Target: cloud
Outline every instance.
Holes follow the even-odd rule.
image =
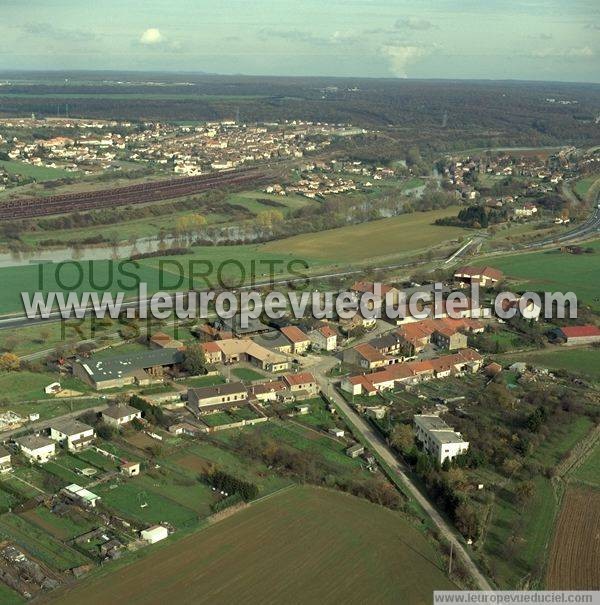
[[[141,44],[150,45],[154,45],[159,44],[165,40],[159,29],[155,28],[147,28],[142,34],[139,40]]]
[[[583,47],[574,47],[563,49],[548,48],[535,50],[530,54],[534,57],[539,58],[547,58],[551,57],[560,58],[558,57],[567,58],[590,58],[596,55],[594,51],[590,46],[585,46]]]
[[[298,30],[274,30],[263,28],[260,34],[266,35],[272,38],[278,38],[289,41],[316,46],[332,46],[353,43],[358,39],[355,33],[348,31],[341,31],[337,30],[330,34],[324,35],[316,35],[309,32]]]
[[[19,27],[26,34],[38,37],[48,39],[77,42],[85,42],[94,41],[98,39],[97,35],[91,32],[82,30],[62,28],[53,25],[49,23],[39,22],[41,23],[31,23]]]
[[[589,23],[585,25],[585,29],[589,30],[593,30],[597,31],[600,30],[600,24],[596,23]]]
[[[435,27],[433,23],[425,19],[413,17],[408,17],[404,18],[398,18],[395,23],[395,29],[409,29],[414,30],[423,31],[431,29]]]
[[[391,69],[396,76],[401,77],[407,77],[407,66],[430,54],[430,49],[413,45],[399,46],[386,45],[382,47],[381,51],[389,60]]]

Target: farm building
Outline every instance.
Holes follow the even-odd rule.
[[[455,457],[463,454],[467,452],[469,446],[468,442],[464,441],[461,434],[455,431],[444,421],[439,416],[433,415],[415,415],[414,418],[416,437],[423,445],[424,449],[431,455],[442,465],[446,459],[452,460]]]
[[[600,341],[600,329],[593,325],[584,325],[582,326],[573,326],[560,328],[559,332],[559,336],[563,338],[567,346],[592,344]]]
[[[132,384],[143,386],[148,385],[157,380],[161,380],[165,369],[178,365],[183,361],[183,353],[176,349],[166,348],[146,351],[125,355],[99,359],[91,358],[75,362],[73,366],[73,374],[89,383],[98,390],[112,388],[116,388]]]
[[[251,341],[267,350],[286,355],[292,354],[293,350],[293,345],[285,335],[277,331],[270,331],[253,337]]]
[[[254,335],[269,332],[271,327],[263,323],[259,319],[247,318],[247,325],[242,325],[241,316],[236,314],[233,318],[225,319],[215,322],[215,328],[229,332],[238,337]]]
[[[188,394],[188,402],[191,407],[196,408],[200,411],[207,408],[213,408],[214,406],[227,405],[234,403],[241,405],[245,404],[248,398],[249,393],[247,388],[240,382],[229,383],[206,387],[189,389]]]
[[[41,463],[45,463],[46,462],[56,455],[56,442],[46,437],[39,435],[28,435],[14,440],[22,452],[28,459]]]
[[[64,446],[70,451],[80,451],[89,445],[95,437],[95,432],[93,427],[72,419],[60,421],[53,421],[50,425],[50,438]]]
[[[494,285],[503,279],[503,273],[499,270],[492,267],[487,267],[463,266],[456,269],[454,273],[454,279],[462,285],[468,285],[476,283],[480,286],[485,287],[493,286]]]
[[[160,525],[154,525],[140,532],[141,538],[146,541],[150,544],[156,543],[168,537],[168,529]]]
[[[289,360],[283,355],[273,350],[271,350],[249,339],[230,339],[205,343],[202,346],[203,351],[209,363],[219,363],[232,364],[247,361],[252,363],[262,369],[273,372],[283,371],[288,369],[290,364]],[[286,346],[292,347],[286,339]],[[285,340],[283,336],[280,335],[281,339]]]
[[[124,404],[125,405],[111,405],[101,413],[103,422],[112,426],[119,427],[141,417],[141,411],[128,405]]]

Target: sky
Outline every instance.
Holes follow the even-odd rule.
[[[198,72],[258,75],[506,79],[600,82],[600,1],[594,0],[182,0],[0,0],[0,69],[31,70],[128,70]]]

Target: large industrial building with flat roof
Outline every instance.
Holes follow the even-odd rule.
[[[159,349],[142,351],[123,355],[116,353],[114,357],[100,359],[92,357],[88,359],[77,360],[73,365],[73,374],[79,378],[84,380],[99,390],[103,389],[116,388],[132,384],[144,386],[161,379],[166,368],[170,368],[179,364],[183,361],[183,352],[172,348]]]

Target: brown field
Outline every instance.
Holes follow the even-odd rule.
[[[49,598],[51,603],[98,605],[109,603],[127,603],[131,605],[229,603],[294,604],[304,603],[337,604],[390,603],[431,604],[433,589],[451,590],[456,588],[446,577],[435,551],[422,534],[404,520],[402,515],[346,494],[308,487],[296,487],[256,503],[217,523],[178,540],[147,547],[144,557],[124,567],[121,561],[115,567],[106,566],[70,590],[62,589]]]
[[[205,461],[193,454],[188,454],[177,458],[177,464],[182,467],[195,472],[202,473],[207,471],[210,465]]]
[[[556,527],[552,546],[550,552],[546,583],[546,589],[569,590],[600,590],[600,491],[577,487],[579,488],[569,488],[566,494]]]

